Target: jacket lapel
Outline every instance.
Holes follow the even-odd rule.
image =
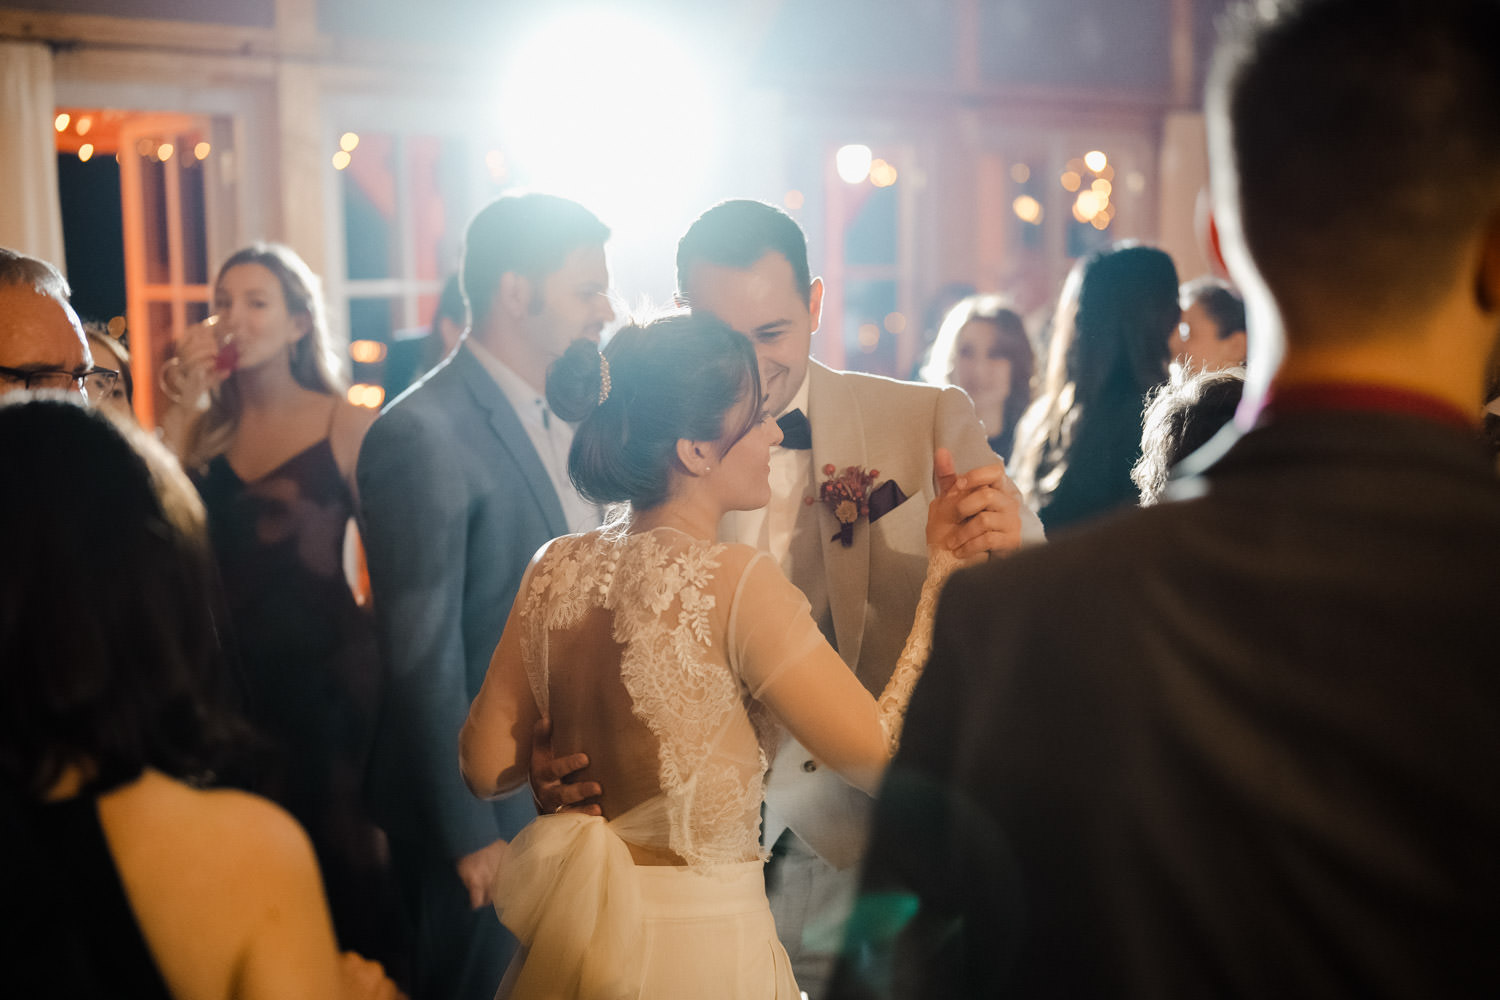
[[[553,537],[568,534],[568,528],[561,504],[551,480],[526,431],[506,396],[474,355],[465,348],[456,352],[452,362],[478,406],[487,413],[490,427],[511,457],[538,507],[542,512]]]
[[[840,656],[853,669],[857,668],[863,639],[869,582],[870,541],[869,524],[863,519],[855,525],[852,544],[846,547],[835,538],[840,525],[825,503],[815,503],[829,606]],[[812,427],[813,478],[810,493],[815,496],[826,477],[824,467],[831,464],[838,472],[850,466],[865,466],[867,461],[862,419],[856,398],[837,373],[814,361],[809,366],[808,417]]]

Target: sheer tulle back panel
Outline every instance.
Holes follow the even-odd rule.
[[[761,856],[757,832],[769,732],[752,719],[754,703],[736,671],[728,665],[725,630],[746,563],[754,550],[736,551],[668,529],[629,535],[598,532],[554,540],[534,567],[528,585],[523,653],[539,707],[552,715],[557,752],[587,751],[593,762],[590,774],[607,788],[606,817],[613,819],[661,791],[667,836],[664,841],[680,862],[695,866],[747,861]]]
[[[635,716],[630,696],[620,677],[620,658],[624,649],[613,637],[613,613],[597,607],[587,612],[578,627],[548,633],[549,693],[554,723],[554,750],[560,754],[583,752],[589,755],[591,765],[578,775],[583,780],[599,781],[604,790],[601,806],[606,819],[612,819],[660,792],[659,773],[659,743],[646,725]]]

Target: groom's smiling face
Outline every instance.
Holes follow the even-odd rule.
[[[808,302],[803,300],[786,256],[771,250],[748,268],[733,268],[700,261],[690,268],[684,292],[694,312],[707,312],[749,339],[755,348],[768,411],[777,416],[789,405],[807,375],[812,334],[818,327],[823,289],[821,279],[813,279]]]

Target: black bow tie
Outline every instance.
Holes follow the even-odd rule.
[[[780,417],[777,422],[783,434],[781,447],[799,450],[811,449],[811,431],[808,419],[800,409],[793,409]]]

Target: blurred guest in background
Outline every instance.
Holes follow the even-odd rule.
[[[909,373],[910,381],[922,380],[922,371],[929,362],[933,344],[937,337],[944,318],[959,301],[977,294],[977,288],[969,281],[948,281],[929,296],[922,310],[922,324],[919,331],[920,341],[916,349],[916,359]]]
[[[1175,368],[1169,381],[1152,393],[1144,414],[1141,448],[1142,456],[1131,471],[1132,478],[1140,492],[1140,506],[1149,506],[1161,500],[1173,468],[1182,459],[1204,445],[1233,419],[1243,394],[1245,375],[1243,368],[1211,369]]]
[[[93,403],[109,395],[118,376],[113,370],[97,370],[78,318],[69,303],[70,287],[59,271],[46,261],[0,247],[0,394],[20,389],[74,391]]]
[[[1040,393],[1019,424],[1011,473],[1050,533],[1138,500],[1130,472],[1140,453],[1141,415],[1147,393],[1167,377],[1169,336],[1180,320],[1177,277],[1171,258],[1160,249],[1128,243],[1101,250],[1081,260],[1070,274],[1061,293]]]
[[[1033,348],[1022,319],[1000,296],[986,295],[964,298],[949,311],[932,346],[931,357],[922,371],[922,380],[938,386],[955,385],[963,389],[974,402],[976,412],[986,429],[990,449],[1005,460],[1011,455],[1017,422],[1030,403],[1035,363]]]
[[[188,330],[179,346],[173,402],[163,422],[173,429],[208,511],[210,534],[223,578],[231,619],[231,649],[246,677],[250,719],[267,738],[265,754],[256,762],[253,788],[285,806],[308,829],[324,872],[336,928],[343,943],[395,964],[398,910],[382,835],[362,806],[362,785],[374,727],[380,673],[373,622],[357,603],[345,573],[345,543],[355,506],[353,463],[374,413],[344,400],[344,365],[327,330],[319,282],[293,250],[276,244],[254,244],[231,255],[216,275],[213,319]]]
[[[17,996],[170,998],[393,997],[395,989],[375,965],[352,955],[339,959],[312,849],[296,822],[263,798],[201,787],[230,756],[238,730],[218,698],[227,678],[210,601],[216,583],[200,502],[171,455],[140,429],[68,401],[17,394],[0,404],[0,455],[28,474],[9,478],[0,494],[0,522],[11,529],[0,571],[0,848],[9,862],[0,873],[0,895],[16,919],[0,940],[7,990]],[[109,513],[110,531],[90,531],[101,510]]]
[[[1183,285],[1180,294],[1182,318],[1172,339],[1172,351],[1178,364],[1203,368],[1220,368],[1244,365],[1247,354],[1247,340],[1245,307],[1242,299],[1227,282],[1213,277],[1202,277]]]
[[[118,371],[118,377],[106,394],[96,401],[96,405],[107,410],[114,416],[134,420],[133,401],[133,377],[128,349],[100,323],[90,322],[83,326],[97,365]]]
[[[455,349],[467,326],[467,313],[458,277],[455,273],[445,282],[437,302],[430,327],[397,332],[389,348],[382,379],[387,399],[393,399],[443,361]]]

